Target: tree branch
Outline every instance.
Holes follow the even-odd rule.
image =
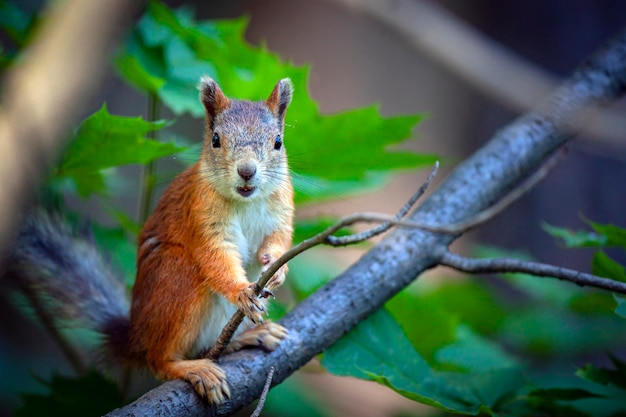
[[[474,273],[525,273],[540,277],[546,277],[555,278],[572,282],[580,286],[590,286],[623,294],[626,294],[626,283],[621,282],[566,268],[535,262],[513,259],[502,258],[498,259],[474,259],[465,257],[445,251],[439,259],[440,264],[463,272]]]
[[[220,365],[225,372],[231,389],[231,398],[218,409],[203,403],[189,384],[183,381],[166,382],[131,404],[113,412],[108,416],[227,416],[259,397],[270,367],[276,368],[272,385],[278,384],[316,355],[332,344],[346,332],[380,307],[390,298],[413,281],[421,273],[437,264],[437,248],[446,247],[456,238],[452,235],[427,232],[412,228],[397,228],[343,273],[303,301],[280,321],[289,331],[289,335],[277,350],[267,353],[254,349],[221,357]],[[626,33],[622,33],[607,46],[589,59],[556,91],[536,110],[520,118],[497,133],[492,140],[458,166],[439,187],[406,221],[438,227],[467,221],[508,194],[522,178],[526,178],[569,139],[564,133],[580,109],[608,102],[622,95],[626,86]]]

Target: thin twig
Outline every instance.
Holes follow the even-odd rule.
[[[393,226],[401,223],[400,219],[406,215],[431,183],[439,167],[439,163],[437,162],[426,180],[394,217],[386,217],[369,213],[357,213],[344,217],[324,231],[304,241],[288,250],[267,269],[256,282],[255,291],[258,295],[272,276],[285,264],[299,254],[318,245],[323,244],[331,246],[343,246],[357,243],[367,240],[388,230]],[[216,360],[225,350],[233,335],[244,318],[244,315],[239,309],[230,319],[220,334],[215,344],[207,351],[199,356]],[[334,241],[329,238],[339,230],[359,222],[381,222],[385,223],[364,232],[345,237],[351,238],[347,244],[347,240]]]
[[[326,243],[332,246],[345,246],[371,239],[373,237],[385,232],[395,224],[391,222],[385,222],[376,227],[360,233],[346,236],[327,236]],[[439,161],[436,161],[434,166],[426,180],[412,197],[404,205],[393,218],[394,221],[399,221],[405,217],[418,200],[425,192],[438,172],[439,165]]]
[[[502,258],[494,259],[476,259],[468,258],[446,251],[439,259],[439,264],[461,271],[471,273],[525,273],[540,277],[549,277],[569,281],[581,286],[589,286],[619,293],[626,294],[626,283],[621,282],[566,268],[536,262],[513,259]]]
[[[251,417],[259,417],[261,413],[265,403],[266,398],[270,388],[275,369],[272,365],[269,370],[265,384],[254,412],[252,413]]]

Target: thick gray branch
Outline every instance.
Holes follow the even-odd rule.
[[[197,416],[202,415],[225,416],[249,403],[259,396],[270,368],[275,367],[273,385],[277,384],[333,343],[346,332],[376,310],[424,271],[437,263],[437,249],[450,244],[455,237],[406,228],[398,228],[345,272],[302,302],[281,321],[291,334],[277,351],[267,354],[256,351],[240,352],[223,358],[220,363],[227,375],[233,397],[218,410],[205,406],[187,383],[180,381],[168,382],[148,393],[132,404],[108,414],[112,416]],[[611,101],[623,93],[626,82],[626,34],[621,34],[609,46],[583,64],[579,70],[535,111],[528,113],[497,133],[491,141],[460,165],[420,208],[410,216],[410,220],[435,226],[444,226],[466,221],[493,204],[541,165],[545,158],[567,142],[567,138],[562,132],[581,109]]]

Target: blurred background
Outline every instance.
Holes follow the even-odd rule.
[[[299,65],[311,65],[309,91],[325,114],[378,103],[383,116],[425,112],[429,116],[414,132],[415,139],[406,146],[419,152],[440,154],[445,165],[438,183],[454,165],[485,143],[499,129],[516,118],[526,106],[536,103],[549,86],[571,73],[580,61],[623,27],[626,20],[626,2],[615,0],[569,0],[535,1],[521,0],[414,1],[412,9],[394,9],[397,2],[382,0],[366,7],[361,1],[330,0],[166,1],[172,8],[183,5],[195,8],[197,19],[231,18],[246,15],[251,19],[246,38],[254,45],[265,43],[270,50]],[[578,229],[584,226],[580,215],[598,222],[626,226],[626,124],[623,120],[624,102],[610,107],[613,123],[597,124],[575,140],[568,155],[543,183],[489,224],[468,236],[473,241],[513,250],[523,250],[541,261],[588,271],[592,252],[567,252],[540,228],[542,222]],[[5,302],[0,304],[0,364],[29,363],[30,369],[12,369],[13,378],[4,378],[0,383],[0,415],[6,415],[17,400],[14,392],[33,389],[29,373],[45,375],[52,369],[68,369],[59,352],[33,324],[15,315]],[[297,378],[311,387],[312,394],[328,400],[328,416],[378,416],[428,412],[389,390],[372,383],[342,379],[315,372],[300,372]],[[299,215],[352,213],[361,210],[394,213],[424,178],[425,172],[412,172],[399,175],[391,184],[377,193],[304,209]],[[112,113],[135,116],[146,114],[145,98],[126,86],[110,71],[96,96],[85,108],[85,116],[96,111],[105,100]],[[178,118],[175,128],[188,137],[201,138],[203,126],[197,119]],[[420,26],[418,39],[398,28],[385,17],[395,12],[407,23]],[[346,265],[359,256],[359,249],[342,250],[336,262]],[[495,54],[485,55],[460,41],[473,41]],[[42,2],[24,0],[25,7],[38,9]],[[502,60],[512,62],[516,71],[505,72]],[[465,239],[459,248],[468,246]]]

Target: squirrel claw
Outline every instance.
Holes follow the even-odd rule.
[[[271,290],[267,288],[263,288],[260,295],[258,295],[262,298],[267,298],[272,297],[272,299],[275,299],[275,295],[274,294]]]
[[[262,324],[263,322],[262,316],[267,313],[267,311],[262,300],[257,295],[254,291],[254,284],[251,284],[244,287],[241,291],[236,302],[237,307],[243,312],[246,317],[256,324]]]

